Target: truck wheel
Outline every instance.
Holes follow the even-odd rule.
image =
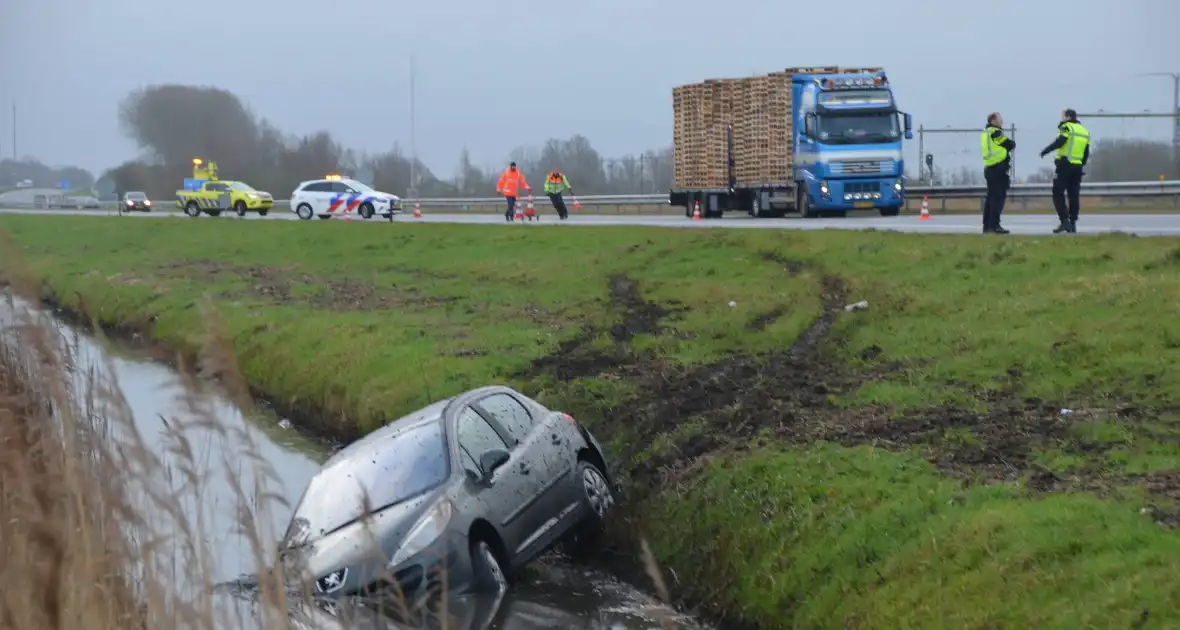
[[[373,207],[370,203],[363,203],[359,209],[359,213],[362,218],[367,220],[373,217],[375,211]]]
[[[194,218],[198,217],[202,213],[198,205],[195,201],[191,201],[187,203],[184,210],[186,215]]]
[[[312,219],[313,215],[313,211],[309,204],[304,203],[299,205],[296,209],[296,214],[300,220],[308,220]]]
[[[244,217],[246,214],[246,205],[243,201],[239,200],[234,205],[234,209],[236,213],[239,217]]]
[[[879,211],[881,216],[888,217],[892,217],[899,216],[900,212],[900,207],[896,208],[880,208]]]
[[[806,191],[801,190],[797,193],[798,195],[797,205],[800,215],[804,218],[816,218],[817,214],[811,210],[809,196]]]

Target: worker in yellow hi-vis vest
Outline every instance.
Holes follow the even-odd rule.
[[[1010,232],[999,225],[1011,181],[1010,176],[1011,152],[1015,147],[1015,142],[1005,136],[1002,129],[1003,121],[1001,114],[995,111],[988,116],[987,125],[981,136],[981,147],[984,166],[984,173],[987,190],[983,213],[983,233],[1006,234]]]
[[[1065,108],[1062,115],[1057,138],[1039,154],[1042,158],[1056,149],[1055,166],[1055,176],[1052,188],[1054,205],[1061,224],[1052,231],[1058,234],[1065,232],[1075,234],[1080,208],[1080,188],[1084,174],[1083,169],[1088,162],[1090,154],[1090,135],[1088,130],[1078,122],[1076,110]]]
[[[558,170],[554,170],[549,174],[545,184],[545,191],[562,221],[568,218],[568,211],[562,195],[565,190],[569,190],[573,194],[572,187],[564,174]]]

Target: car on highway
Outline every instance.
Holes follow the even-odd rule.
[[[364,219],[369,219],[376,215],[389,219],[402,211],[402,199],[396,195],[378,191],[358,180],[336,176],[329,176],[323,179],[302,181],[291,194],[290,207],[301,220],[309,220],[316,216],[322,219],[329,219],[335,216],[344,216],[355,211]]]
[[[278,550],[289,579],[320,597],[416,597],[445,588],[446,593],[503,592],[517,570],[559,542],[582,542],[592,537],[615,504],[615,487],[601,446],[589,430],[567,413],[551,410],[509,387],[492,386],[475,389],[417,410],[384,426],[335,454],[308,483]]]
[[[120,201],[119,212],[137,211],[150,212],[152,204],[144,192],[140,191],[128,191]]]

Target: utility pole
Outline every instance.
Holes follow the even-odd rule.
[[[17,161],[17,109],[15,99],[12,104],[12,157],[13,161]]]
[[[417,198],[416,164],[417,160],[416,147],[415,85],[415,61],[414,54],[410,53],[410,150],[411,154],[410,165],[410,180],[408,193],[412,198]]]
[[[1180,73],[1158,72],[1145,73],[1140,76],[1161,76],[1170,77],[1173,81],[1174,85],[1173,120],[1173,158],[1177,168],[1180,168]]]

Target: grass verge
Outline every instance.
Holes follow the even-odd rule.
[[[589,423],[611,448],[631,498],[631,517],[617,526],[647,532],[658,559],[679,577],[681,595],[762,627],[1124,627],[1146,616],[1160,625],[1180,622],[1180,560],[1173,531],[1180,488],[1180,423],[1176,414],[1180,369],[1180,241],[1122,236],[1011,239],[843,232],[700,231],[625,228],[543,229],[432,225],[361,227],[333,223],[183,222],[8,216],[0,218],[32,277],[55,302],[110,327],[141,331],[189,353],[200,347],[207,327],[200,301],[213,297],[249,387],[319,430],[350,438],[443,395],[492,381],[510,382]],[[618,551],[634,553],[623,535]]]

